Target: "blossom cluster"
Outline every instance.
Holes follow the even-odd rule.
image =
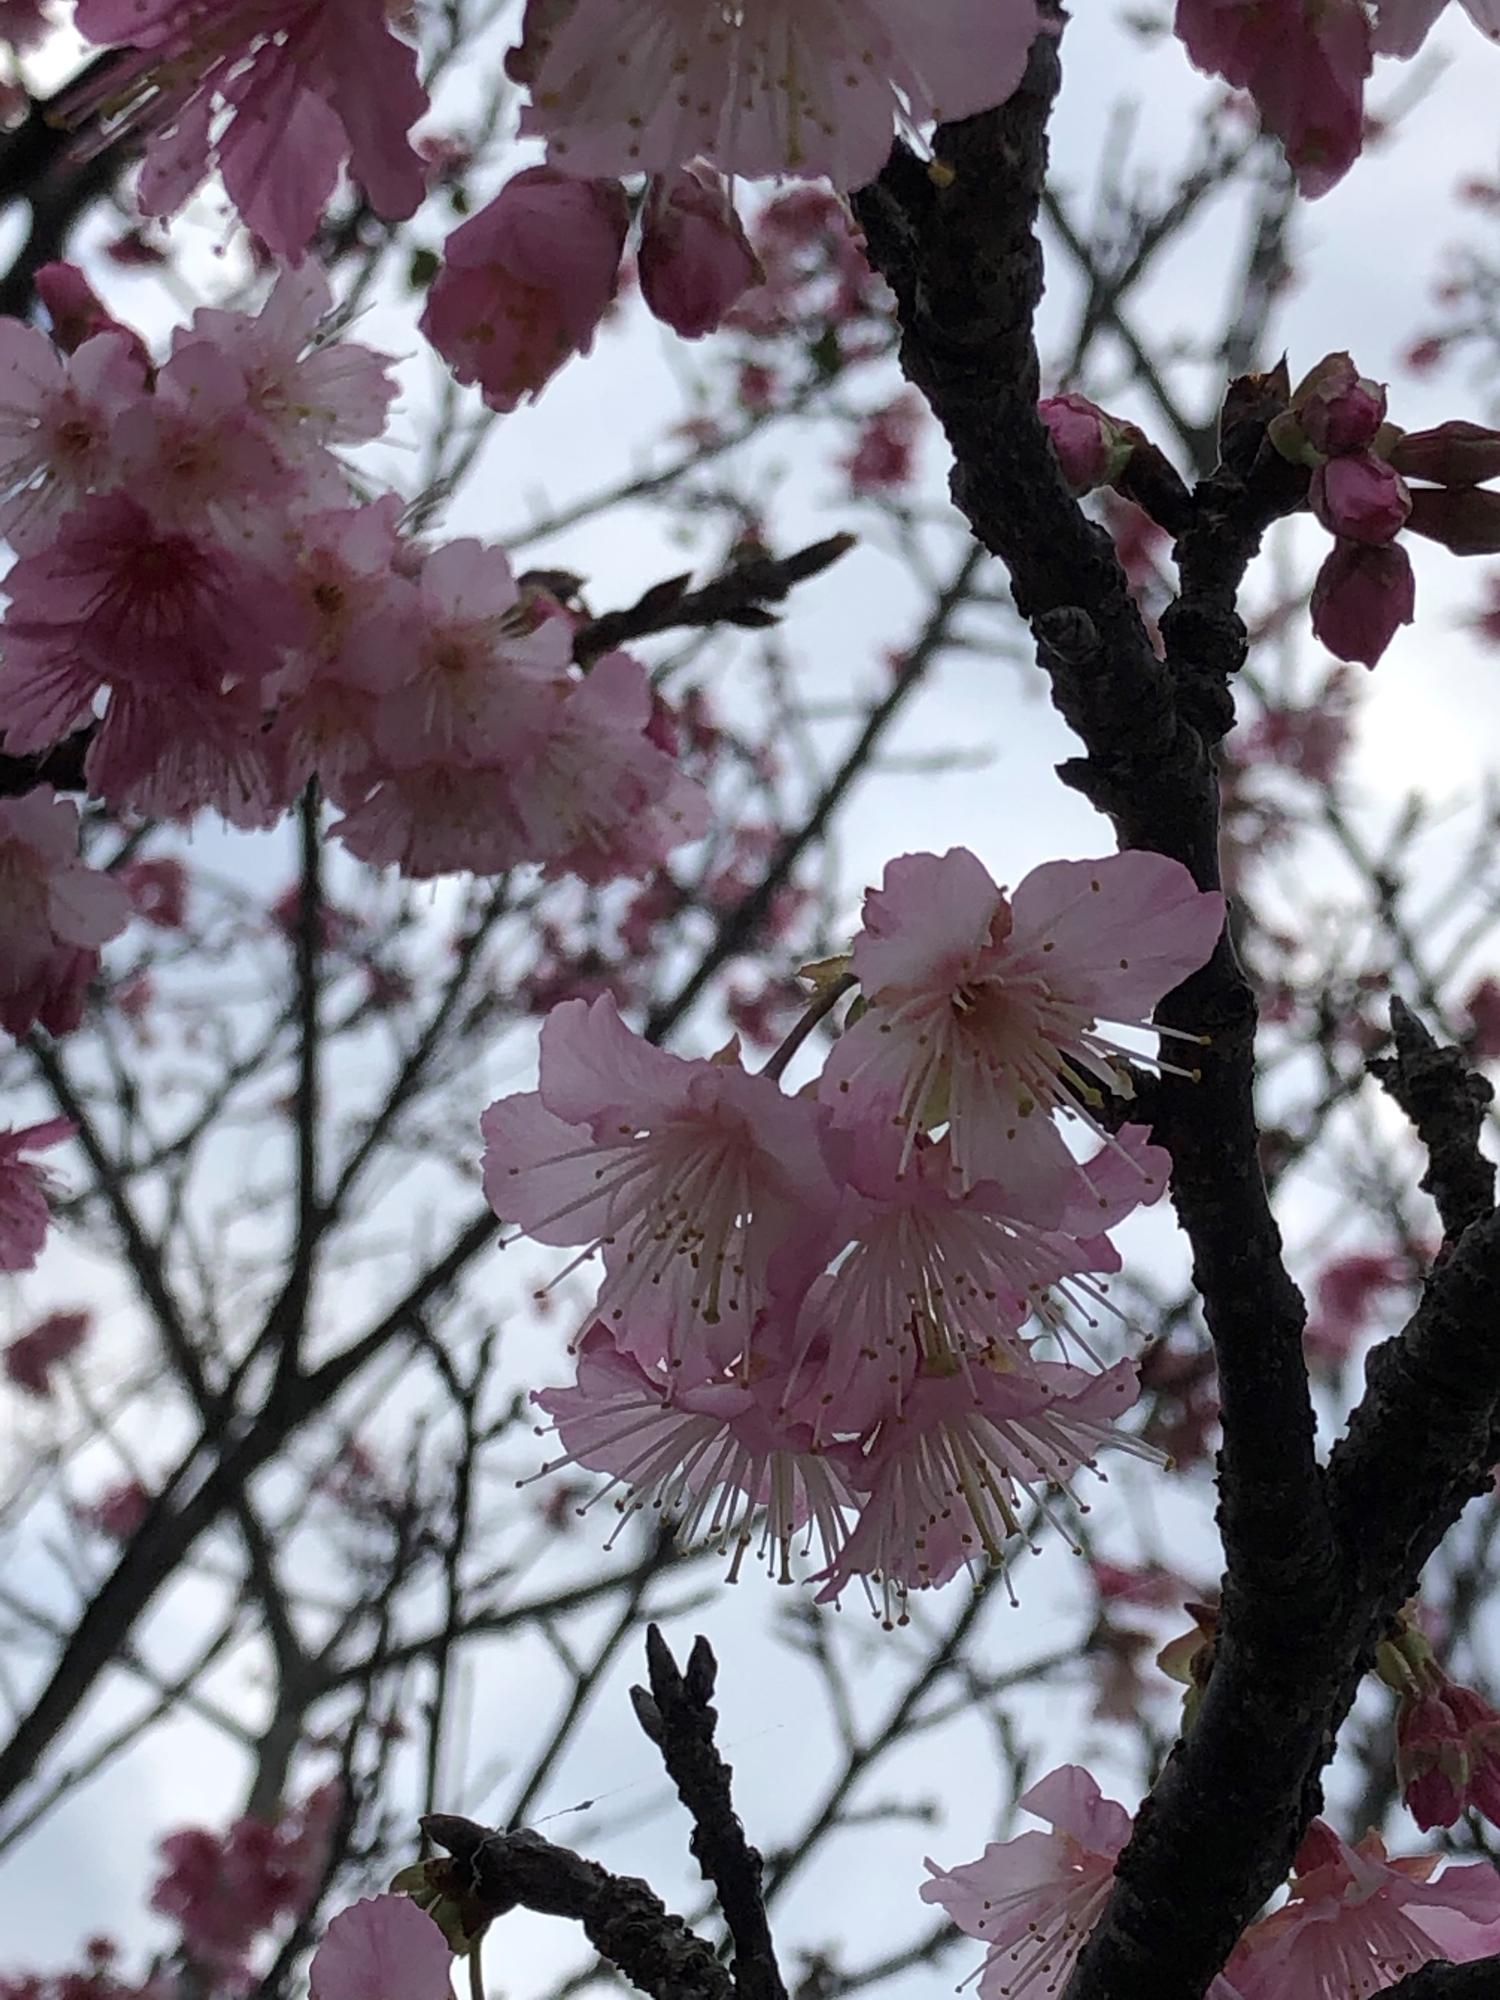
[[[1391,1858],[1374,1832],[1350,1846],[1322,1820],[1313,1821],[1298,1851],[1286,1900],[1248,1927],[1207,2000],[1363,2000],[1434,1958],[1462,1962],[1492,1953],[1500,1920],[1500,1879],[1487,1863],[1441,1866],[1437,1855]],[[1123,1807],[1103,1798],[1093,1777],[1078,1766],[1063,1766],[1034,1785],[1017,1803],[1052,1828],[991,1844],[975,1862],[943,1870],[930,1861],[922,1898],[943,1908],[960,1929],[989,1947],[979,1979],[979,2000],[1050,2000],[1067,1985],[1068,1975],[1112,1888],[1115,1862],[1131,1832],[1131,1819]]]
[[[1397,630],[1414,616],[1415,582],[1409,558],[1397,538],[1404,529],[1435,540],[1459,555],[1493,553],[1500,548],[1500,493],[1482,483],[1500,476],[1500,432],[1459,419],[1417,432],[1403,432],[1387,421],[1385,386],[1361,376],[1347,352],[1325,356],[1293,392],[1288,409],[1271,424],[1271,440],[1288,459],[1311,467],[1308,506],[1336,540],[1315,581],[1311,605],[1313,632],[1340,658],[1374,667]]]
[[[1085,1331],[1119,1256],[1106,1232],[1164,1189],[1169,1160],[1138,1125],[1107,1130],[1105,1100],[1129,1088],[1120,1042],[1100,1021],[1141,1025],[1164,994],[1207,960],[1222,927],[1222,897],[1198,890],[1180,863],[1144,851],[1037,868],[1007,897],[973,854],[960,849],[894,860],[867,902],[845,975],[824,967],[824,1007],[856,981],[861,991],[815,1085],[793,1096],[780,1086],[780,1059],[751,1074],[733,1044],[712,1060],[660,1052],[627,1027],[609,998],[560,1004],[542,1028],[539,1089],[501,1099],[483,1117],[485,1190],[498,1215],[537,1242],[602,1257],[602,1284],[578,1343],[575,1382],[536,1394],[569,1463],[606,1473],[627,1512],[647,1503],[740,1559],[753,1542],[784,1581],[795,1543],[818,1551],[823,1599],[862,1579],[886,1619],[902,1616],[908,1591],[943,1582],[970,1561],[1001,1561],[1030,1504],[1040,1509],[1106,1446],[1154,1455],[1117,1423],[1138,1394],[1133,1363],[1102,1364]]]
[[[328,281],[312,266],[282,272],[258,314],[199,309],[157,366],[136,335],[106,319],[67,353],[31,326],[0,320],[0,530],[14,547],[0,669],[0,735],[8,755],[46,752],[77,730],[89,732],[84,772],[90,792],[116,812],[179,818],[209,806],[241,826],[270,825],[314,777],[343,815],[333,830],[357,856],[419,877],[462,869],[491,874],[528,861],[597,881],[644,871],[706,824],[706,801],[671,755],[671,724],[639,662],[617,651],[576,669],[569,620],[549,598],[523,593],[502,550],[471,539],[423,545],[408,534],[396,495],[358,502],[339,451],[381,435],[394,388],[383,357],[330,331]],[[123,892],[81,872],[62,850],[70,811],[43,790],[9,808],[0,826],[0,869],[29,875],[26,897],[7,909],[8,980],[45,1021],[51,988],[68,986],[57,954],[88,952],[124,920]],[[26,1009],[0,985],[6,1025]]]

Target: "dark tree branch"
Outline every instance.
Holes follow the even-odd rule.
[[[631,608],[599,615],[577,628],[573,641],[573,659],[586,666],[610,649],[672,629],[703,629],[722,624],[759,630],[778,621],[766,606],[784,601],[796,584],[826,570],[856,544],[853,535],[836,534],[782,558],[763,553],[739,559],[699,590],[688,590],[690,576],[679,576],[653,586]]]
[[[1490,1214],[1495,1204],[1495,1166],[1480,1153],[1479,1141],[1494,1090],[1486,1080],[1471,1070],[1459,1050],[1442,1047],[1398,996],[1390,1006],[1396,1056],[1371,1060],[1367,1067],[1410,1120],[1429,1157],[1429,1167],[1419,1185],[1434,1198],[1448,1243],[1455,1242],[1470,1225]]]
[[[657,1626],[651,1624],[646,1639],[650,1690],[634,1687],[632,1697],[640,1724],[661,1752],[666,1769],[695,1827],[689,1846],[706,1879],[712,1883],[734,1944],[733,1980],[739,2000],[787,2000],[775,1952],[762,1891],[762,1860],[747,1841],[732,1801],[730,1769],[714,1743],[717,1714],[711,1703],[718,1666],[706,1638],[696,1638],[685,1671],[680,1672]]]
[[[458,1816],[434,1814],[422,1818],[423,1831],[454,1858],[437,1877],[443,1888],[461,1898],[482,1924],[518,1907],[577,1921],[597,1951],[652,2000],[732,2000],[733,1987],[711,1946],[666,1909],[646,1883],[636,1878],[618,1876],[529,1830],[495,1833]]]

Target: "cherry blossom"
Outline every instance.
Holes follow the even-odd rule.
[[[1412,622],[1414,615],[1415,580],[1409,557],[1398,543],[1372,544],[1340,539],[1325,559],[1314,582],[1311,603],[1313,633],[1339,658],[1374,668],[1400,627]]]
[[[638,10],[621,0],[531,0],[512,71],[531,86],[521,132],[546,138],[552,162],[578,175],[668,172],[701,154],[727,175],[829,177],[842,189],[873,180],[888,155],[895,127],[962,118],[1004,102],[1019,82],[1039,17],[1028,0],[858,0],[710,0],[661,0],[644,32]]]
[[[706,1542],[731,1556],[731,1581],[755,1538],[753,1519],[763,1509],[759,1553],[779,1582],[790,1582],[792,1550],[816,1544],[825,1565],[834,1562],[844,1539],[854,1455],[848,1447],[822,1447],[806,1424],[787,1419],[777,1408],[779,1383],[767,1375],[750,1382],[706,1368],[701,1355],[681,1369],[666,1358],[672,1331],[649,1322],[612,1331],[596,1321],[579,1344],[575,1385],[535,1392],[532,1399],[550,1416],[564,1454],[543,1468],[550,1473],[572,1463],[612,1475],[595,1500],[623,1486],[628,1496],[618,1504],[626,1515],[647,1504],[676,1525],[684,1545]],[[657,1357],[644,1366],[639,1353]]]
[[[615,294],[630,210],[621,184],[608,178],[581,179],[542,166],[518,172],[486,207],[459,226],[445,241],[442,267],[430,290],[420,327],[462,384],[478,383],[487,406],[506,413],[537,393],[568,359],[591,348],[595,332]]]
[[[1050,1825],[1052,1832],[1027,1831],[1007,1841],[988,1845],[978,1860],[948,1871],[927,1860],[931,1878],[920,1887],[923,1901],[941,1906],[959,1929],[990,1947],[979,1980],[980,2000],[1053,2000],[1063,1989],[1079,1952],[1103,1908],[1112,1885],[1115,1860],[1129,1837],[1132,1818],[1122,1806],[1103,1798],[1091,1774],[1076,1765],[1064,1765],[1022,1794],[1017,1806]]]
[[[1374,0],[1373,44],[1378,52],[1405,58],[1416,53],[1447,4],[1447,0]],[[1500,39],[1500,4],[1495,0],[1462,0],[1463,8],[1479,31],[1492,39]]]
[[[92,1317],[87,1311],[51,1313],[32,1328],[6,1343],[0,1363],[7,1380],[30,1396],[43,1401],[54,1393],[53,1370],[80,1350],[92,1331]]]
[[[945,1124],[954,1172],[965,1189],[989,1179],[1010,1190],[1025,1184],[1034,1200],[1065,1200],[1080,1172],[1049,1113],[1083,1116],[1089,1092],[1128,1088],[1115,1060],[1124,1046],[1098,1026],[1101,1017],[1139,1025],[1167,991],[1207,960],[1223,924],[1223,900],[1216,892],[1200,892],[1181,863],[1151,853],[1129,852],[1095,861],[1049,863],[1031,873],[1009,899],[968,849],[951,849],[945,856],[911,855],[888,864],[881,890],[869,892],[852,962],[868,1008],[840,1038],[825,1068],[819,1091],[838,1123],[859,1122],[877,1112],[898,1122],[912,1146],[922,1129]]]
[[[1102,1448],[1117,1448],[1160,1464],[1164,1456],[1117,1427],[1115,1420],[1131,1407],[1139,1391],[1135,1364],[1126,1360],[1097,1375],[1065,1364],[1036,1363],[1019,1372],[998,1348],[963,1368],[949,1362],[926,1363],[918,1372],[899,1410],[877,1428],[865,1450],[858,1482],[863,1490],[859,1519],[837,1561],[828,1572],[818,1601],[836,1600],[856,1576],[878,1582],[884,1623],[904,1622],[907,1593],[944,1583],[967,1563],[1003,1564],[1007,1544],[1023,1532],[1019,1509],[1023,1497],[1047,1512],[1046,1489],[1064,1487]]]
[[[97,962],[97,948],[123,930],[129,918],[130,902],[121,884],[85,864],[78,855],[79,821],[76,807],[45,784],[14,798],[0,799],[0,1025],[19,1037],[38,1019],[54,1034],[73,1024],[71,1002],[74,985],[87,982]]]
[[[734,1055],[711,1061],[687,1059],[653,1048],[625,1026],[611,998],[566,1002],[553,1009],[542,1029],[539,1090],[501,1099],[483,1115],[485,1193],[496,1213],[543,1244],[582,1246],[582,1256],[604,1251],[604,1282],[596,1310],[610,1324],[638,1300],[666,1314],[674,1327],[674,1363],[700,1347],[727,1363],[739,1354],[766,1281],[770,1257],[792,1231],[810,1226],[836,1199],[819,1147],[818,1107],[784,1095],[772,1080],[748,1074]]]
[[[107,332],[86,340],[65,360],[41,332],[18,321],[0,317],[0,532],[19,554],[42,548],[55,532],[58,519],[89,492],[114,483],[120,472],[112,441],[115,421],[145,393],[144,371],[127,341]]]
[[[147,214],[171,215],[215,165],[243,219],[278,257],[300,258],[346,163],[378,215],[398,221],[414,214],[426,188],[423,164],[407,134],[428,107],[413,48],[393,33],[385,0],[115,0],[77,0],[76,27],[89,41],[140,51],[110,73],[105,116],[139,126],[150,135],[138,196]],[[99,108],[87,93],[74,100],[76,113]],[[124,113],[115,108],[122,84],[131,90]]]
[[[12,1272],[30,1269],[39,1257],[51,1219],[48,1198],[58,1184],[51,1172],[22,1156],[44,1151],[70,1137],[76,1129],[68,1119],[56,1119],[25,1128],[0,1130],[0,1271]]]
[[[387,1894],[359,1901],[333,1917],[311,1961],[309,1975],[312,2000],[451,2000],[451,1950],[438,1924],[405,1895]]]
[[[1440,1855],[1390,1859],[1374,1831],[1351,1847],[1321,1820],[1313,1821],[1297,1854],[1288,1902],[1249,1927],[1226,1971],[1240,2000],[1277,2000],[1290,1989],[1306,2000],[1362,2000],[1436,1957],[1462,1962],[1490,1950],[1483,1928],[1500,1920],[1500,1880],[1487,1862],[1443,1867]]]

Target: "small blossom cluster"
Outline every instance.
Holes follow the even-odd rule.
[[[0,732],[8,755],[46,752],[76,730],[89,732],[84,772],[90,791],[116,812],[173,818],[211,807],[241,826],[271,825],[312,777],[344,815],[333,830],[360,858],[420,877],[461,869],[490,874],[530,861],[597,881],[644,872],[706,825],[706,800],[670,755],[670,724],[637,660],[611,652],[585,673],[573,666],[570,621],[550,599],[524,594],[501,550],[473,539],[425,546],[407,536],[396,495],[356,505],[339,450],[380,436],[394,389],[383,356],[330,334],[328,282],[312,265],[282,272],[258,314],[199,309],[158,367],[135,335],[104,317],[67,353],[31,326],[0,320],[0,530],[19,553],[8,577],[0,684]],[[3,918],[12,946],[0,976],[0,1017],[64,1025],[90,951],[124,921],[124,892],[79,869],[71,851],[71,811],[41,789],[0,818],[0,873],[24,884]]]
[[[1391,1858],[1374,1832],[1352,1847],[1321,1820],[1313,1821],[1299,1849],[1286,1901],[1249,1926],[1206,2000],[1363,2000],[1436,1958],[1465,1962],[1492,1953],[1500,1917],[1500,1880],[1487,1862],[1444,1867],[1437,1855]],[[944,1909],[959,1929],[989,1947],[978,1981],[980,2000],[1056,2000],[1110,1894],[1116,1860],[1131,1832],[1131,1819],[1123,1807],[1104,1798],[1088,1771],[1066,1765],[1031,1787],[1018,1804],[1051,1827],[988,1846],[977,1861],[952,1869],[930,1868],[921,1896]]]
[[[541,390],[566,361],[590,350],[597,329],[616,296],[631,217],[631,201],[619,179],[577,177],[540,165],[517,173],[488,205],[449,234],[420,326],[461,383],[478,385],[488,407],[506,413]],[[762,275],[722,176],[701,162],[649,177],[641,202],[637,269],[643,298],[654,315],[685,338],[697,338],[719,327],[732,307]]]
[[[603,1262],[572,1385],[537,1393],[569,1463],[606,1473],[626,1512],[648,1504],[740,1559],[752,1543],[785,1581],[795,1544],[818,1549],[824,1599],[860,1578],[887,1619],[902,1615],[909,1590],[942,1583],[969,1562],[1001,1561],[1029,1505],[1041,1509],[1107,1446],[1155,1455],[1117,1425],[1138,1391],[1132,1362],[1104,1366],[1069,1320],[1070,1299],[1086,1321],[1119,1257],[1106,1232],[1163,1190],[1169,1162],[1140,1126],[1111,1132],[1095,1114],[1129,1085],[1117,1037],[1100,1022],[1142,1025],[1163,995],[1206,961],[1222,928],[1223,903],[1171,859],[1143,852],[1039,867],[1008,897],[969,851],[897,859],[867,902],[846,972],[820,967],[823,1012],[854,982],[861,993],[813,1088],[789,1096],[778,1079],[787,1051],[751,1074],[734,1044],[712,1060],[690,1060],[655,1049],[626,1027],[610,998],[563,1002],[543,1025],[538,1089],[499,1100],[484,1116],[486,1194],[499,1216],[536,1241]],[[1089,1148],[1081,1159],[1063,1136],[1070,1122]]]
[[[1399,1619],[1394,1637],[1381,1642],[1375,1667],[1382,1681],[1396,1693],[1396,1772],[1405,1805],[1422,1829],[1452,1826],[1465,1811],[1474,1811],[1500,1826],[1500,1715],[1478,1692],[1451,1679],[1439,1663],[1410,1606]]]
[[[1311,607],[1313,630],[1337,657],[1374,667],[1400,626],[1412,622],[1416,587],[1411,562],[1396,537],[1405,529],[1442,543],[1456,554],[1490,554],[1500,550],[1500,492],[1481,484],[1500,475],[1500,432],[1460,420],[1406,434],[1387,422],[1385,387],[1359,375],[1348,354],[1327,355],[1295,390],[1288,410],[1271,424],[1271,439],[1286,458],[1312,467],[1308,505],[1336,540],[1314,583]]]
[[[253,1817],[240,1818],[221,1836],[205,1828],[185,1828],[160,1841],[159,1850],[166,1867],[153,1890],[150,1907],[177,1923],[184,1956],[201,1969],[229,1983],[248,1972],[249,1953],[256,1942],[282,1920],[302,1917],[321,1885],[331,1834],[341,1808],[342,1787],[336,1781],[317,1788],[299,1807],[273,1822]]]

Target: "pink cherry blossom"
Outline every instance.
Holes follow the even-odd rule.
[[[53,25],[53,17],[43,0],[0,0],[0,38],[16,49],[28,47],[44,38]]]
[[[679,1368],[667,1356],[675,1330],[650,1321],[622,1328],[623,1341],[596,1320],[579,1344],[575,1385],[535,1392],[532,1399],[549,1415],[564,1453],[542,1469],[550,1473],[572,1463],[612,1475],[596,1500],[622,1487],[628,1497],[618,1503],[626,1515],[646,1505],[675,1523],[685,1547],[705,1542],[730,1555],[732,1581],[755,1538],[754,1517],[763,1517],[758,1554],[780,1582],[791,1582],[791,1552],[816,1546],[825,1566],[835,1560],[844,1538],[854,1454],[847,1446],[821,1447],[806,1424],[789,1419],[776,1408],[780,1384],[767,1375],[750,1382],[707,1368],[701,1355]]]
[[[698,338],[716,329],[743,294],[766,275],[739,222],[727,184],[712,168],[690,166],[652,178],[644,205],[638,265],[642,294],[651,312],[684,338]]]
[[[28,1128],[0,1130],[0,1271],[13,1272],[32,1268],[40,1254],[50,1222],[49,1197],[59,1185],[50,1171],[21,1156],[54,1147],[72,1135],[75,1128],[68,1119],[55,1119]]]
[[[398,221],[414,214],[426,188],[423,165],[407,134],[428,107],[413,48],[393,33],[385,0],[77,0],[76,27],[89,41],[141,51],[109,75],[110,92],[134,84],[137,123],[151,134],[138,197],[147,214],[173,213],[216,164],[241,216],[276,256],[299,258],[315,229],[344,162],[379,216]],[[215,119],[216,107],[228,107],[227,118]],[[93,108],[86,95],[76,108]]]
[[[922,1900],[940,1906],[963,1932],[989,1946],[979,1978],[979,2000],[1053,2000],[1065,1987],[1074,1962],[1103,1908],[1112,1886],[1115,1860],[1129,1838],[1132,1818],[1122,1806],[1104,1799],[1088,1771],[1066,1764],[1031,1787],[1017,1802],[1021,1809],[1048,1823],[1052,1832],[1027,1831],[1007,1841],[988,1845],[978,1860],[948,1871],[927,1860],[931,1879],[920,1886]]]
[[[280,462],[295,473],[303,500],[333,508],[348,500],[348,479],[330,451],[333,447],[366,442],[381,435],[396,388],[387,357],[350,340],[332,337],[328,324],[334,301],[327,277],[314,263],[282,271],[259,311],[251,315],[201,307],[173,337],[173,357],[201,345],[222,358],[232,371],[240,402]]]
[[[1004,1842],[991,1843],[977,1861],[947,1871],[927,1860],[932,1879],[921,1885],[922,1900],[941,1906],[960,1930],[990,1947],[979,1977],[979,2000],[1057,2000],[1112,1888],[1115,1863],[1131,1834],[1132,1818],[1122,1806],[1103,1797],[1092,1775],[1077,1765],[1065,1765],[1047,1775],[1018,1799],[1018,1807],[1050,1825],[1051,1833],[1028,1831]],[[1210,1985],[1205,2000],[1239,2000],[1221,1976]]]
[[[642,32],[638,10],[620,0],[532,0],[513,70],[532,86],[521,132],[547,138],[551,160],[577,175],[669,171],[700,155],[733,176],[827,175],[842,189],[873,180],[885,161],[896,126],[961,118],[1005,102],[1019,82],[1039,20],[1032,0],[894,0],[711,0],[657,0],[649,33]]]
[[[1298,1852],[1289,1900],[1249,1928],[1226,1969],[1240,2000],[1279,2000],[1290,1990],[1305,2000],[1362,2000],[1436,1957],[1462,1962],[1489,1950],[1483,1928],[1500,1920],[1500,1878],[1487,1862],[1442,1868],[1439,1855],[1389,1859],[1380,1837],[1372,1832],[1352,1847],[1320,1820],[1314,1820]]]
[[[1046,1489],[1065,1486],[1106,1447],[1162,1463],[1163,1455],[1117,1427],[1115,1420],[1135,1403],[1139,1387],[1135,1365],[1127,1360],[1097,1375],[1064,1364],[1036,1363],[1018,1372],[998,1348],[965,1368],[944,1361],[921,1368],[898,1415],[883,1421],[865,1450],[858,1481],[863,1491],[858,1522],[826,1579],[818,1601],[836,1600],[856,1576],[879,1585],[877,1608],[886,1624],[905,1622],[908,1592],[942,1584],[967,1563],[1004,1564],[1006,1545],[1023,1532],[1020,1510],[1023,1497],[1047,1512]]]
[[[72,355],[89,340],[101,334],[113,334],[138,365],[143,375],[149,375],[152,365],[150,352],[139,333],[113,316],[79,267],[69,262],[57,261],[40,266],[33,281],[38,298],[46,311],[52,341],[64,354]]]
[[[1470,1771],[1464,1732],[1440,1689],[1419,1685],[1404,1696],[1398,1707],[1395,1726],[1397,1779],[1404,1803],[1421,1830],[1454,1825],[1464,1807]]]
[[[1178,0],[1174,28],[1196,66],[1250,92],[1267,127],[1280,139],[1304,195],[1316,196],[1334,186],[1359,154],[1363,137],[1363,86],[1371,67],[1370,27],[1361,0]]]
[[[600,656],[581,680],[560,689],[551,725],[513,778],[515,810],[531,853],[554,873],[566,873],[594,883],[645,873],[661,864],[674,849],[708,831],[709,803],[701,787],[651,737],[655,708],[649,679],[643,666],[627,653],[615,652]],[[560,621],[548,620],[541,631],[556,630]]]
[[[869,892],[852,962],[868,1007],[839,1040],[826,1064],[819,1092],[840,1125],[883,1114],[899,1123],[911,1146],[925,1127],[946,1125],[954,1170],[965,1189],[987,1180],[1062,1202],[1080,1172],[1050,1115],[1055,1109],[1077,1117],[1090,1090],[1123,1088],[1114,1060],[1124,1046],[1099,1026],[1100,1017],[1138,1026],[1167,991],[1206,961],[1223,924],[1223,897],[1198,890],[1180,862],[1138,850],[1094,861],[1049,863],[1033,871],[1008,899],[973,853],[957,848],[942,856],[913,854],[888,865],[881,890]]]
[[[119,473],[112,440],[115,421],[146,394],[143,368],[125,340],[107,332],[87,340],[66,360],[39,331],[13,319],[0,317],[0,533],[23,555],[44,546],[55,532],[59,519],[91,490],[114,483]]]
[[[591,348],[595,332],[615,294],[630,212],[621,184],[611,179],[577,179],[544,166],[516,173],[492,202],[457,228],[445,241],[442,267],[429,293],[420,327],[462,384],[478,384],[488,407],[506,413],[537,393],[568,359]]]
[[[339,1811],[341,1789],[335,1784],[317,1787],[302,1804],[273,1822],[253,1817],[239,1818],[222,1837],[204,1828],[190,1827],[164,1838],[158,1848],[167,1867],[152,1891],[151,1908],[177,1921],[188,1956],[232,1982],[244,1972],[247,1948],[282,1917],[298,1917],[304,1912],[320,1881],[330,1831]]]
[[[1398,543],[1376,544],[1339,540],[1325,559],[1314,582],[1311,603],[1312,630],[1337,658],[1375,667],[1400,626],[1413,622],[1415,579],[1408,555]]]
[[[836,1198],[819,1149],[819,1107],[785,1095],[770,1078],[748,1075],[737,1058],[690,1060],[654,1048],[628,1029],[608,997],[593,1002],[567,1001],[553,1009],[542,1029],[539,1090],[501,1099],[483,1115],[485,1192],[494,1210],[539,1242],[604,1252],[604,1284],[595,1310],[608,1325],[640,1305],[665,1314],[673,1327],[674,1359],[703,1350],[728,1364],[742,1351],[750,1319],[764,1294],[770,1258],[792,1232],[812,1226]]]
[[[93,717],[97,695],[108,686],[109,699],[85,766],[91,788],[118,807],[170,817],[211,803],[227,816],[252,824],[273,816],[282,800],[266,763],[258,685],[279,661],[279,644],[294,640],[302,628],[283,578],[207,533],[159,529],[137,501],[120,493],[88,499],[64,519],[51,546],[18,562],[9,573],[4,662],[0,669],[0,726],[11,754],[42,749]]]
[[[155,927],[170,930],[182,929],[186,915],[186,902],[189,879],[187,868],[180,859],[170,856],[142,857],[125,863],[116,871],[115,878],[125,891],[136,914]]]
[[[0,799],[0,1025],[19,1037],[41,1016],[51,1032],[61,1032],[51,1017],[59,984],[66,988],[74,977],[73,960],[81,952],[87,956],[86,978],[97,962],[97,948],[123,930],[129,917],[129,898],[118,882],[86,865],[78,855],[79,823],[77,808],[44,784],[16,798]]]
[[[309,1972],[311,2000],[451,2000],[451,1950],[438,1924],[406,1896],[387,1894],[358,1901],[332,1919],[313,1957]]]
[[[86,1312],[53,1312],[31,1329],[8,1342],[3,1351],[3,1373],[12,1384],[34,1398],[46,1401],[54,1392],[53,1370],[79,1350],[86,1342],[92,1330],[92,1316]]]
[[[963,1191],[952,1171],[945,1141],[919,1143],[903,1172],[899,1135],[884,1127],[837,1134],[848,1146],[829,1144],[829,1158],[838,1161],[845,1199],[824,1240],[804,1231],[801,1252],[832,1268],[808,1286],[789,1347],[799,1395],[818,1435],[830,1421],[843,1430],[862,1428],[890,1412],[900,1417],[905,1393],[923,1363],[961,1367],[1002,1349],[1012,1369],[1026,1373],[1032,1343],[1022,1338],[1022,1327],[1033,1314],[1041,1331],[1078,1341],[1062,1308],[1079,1276],[1119,1269],[1119,1255],[1101,1232],[1165,1189],[1170,1162],[1164,1150],[1147,1146],[1143,1128],[1128,1128],[1081,1171],[1088,1190],[1057,1229],[1049,1205],[1039,1223],[1026,1214],[1026,1201],[988,1183]],[[1088,1283],[1083,1287],[1084,1312],[1103,1296]],[[781,1289],[792,1283],[789,1254],[781,1259]],[[809,1381],[804,1372],[816,1347],[818,1356]]]

